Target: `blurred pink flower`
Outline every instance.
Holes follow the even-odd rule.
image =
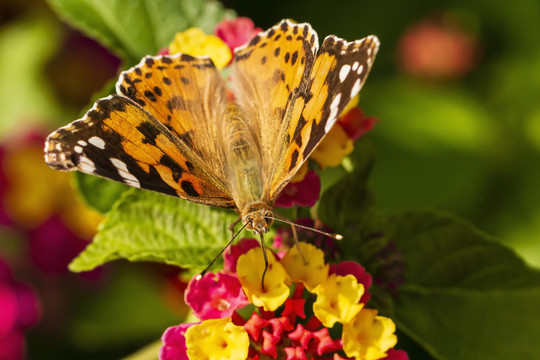
[[[29,246],[30,256],[35,266],[46,273],[53,274],[64,273],[68,271],[67,265],[87,246],[88,241],[77,236],[66,226],[59,215],[54,215],[41,224],[28,232]]]
[[[381,360],[409,360],[408,354],[403,350],[389,349],[387,353],[387,356]]]
[[[0,258],[0,359],[5,359],[14,360],[23,358],[24,348],[24,331],[37,323],[41,316],[41,308],[38,299],[32,290],[25,285],[15,281],[12,277],[8,265]]]
[[[232,316],[234,311],[243,307],[249,303],[247,298],[243,291],[240,283],[237,277],[232,275],[221,273],[214,274],[208,273],[198,280],[195,276],[189,283],[185,295],[185,302],[192,308],[195,315],[201,320],[215,319],[228,317]]]
[[[398,59],[400,67],[409,74],[434,79],[461,77],[473,69],[476,63],[479,51],[479,46],[475,38],[455,25],[456,21],[450,17],[450,23],[432,20],[428,19],[410,28],[402,37],[398,46]]]
[[[305,177],[302,181],[294,183],[289,183],[284,189],[278,197],[274,205],[287,208],[294,205],[311,207],[316,203],[319,198],[321,187],[320,177],[317,175],[315,171],[308,171]]]
[[[246,17],[240,17],[230,20],[226,19],[221,21],[214,30],[215,34],[225,42],[233,53],[235,48],[243,45],[249,41],[263,29],[256,27],[255,26],[252,20]]]

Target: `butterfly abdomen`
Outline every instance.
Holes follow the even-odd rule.
[[[224,137],[224,148],[226,156],[228,169],[228,179],[233,197],[237,206],[240,210],[251,203],[260,201],[263,194],[263,181],[261,171],[261,160],[258,145],[252,131],[248,125],[243,113],[239,106],[235,104],[230,104],[227,109],[227,122],[223,131]]]

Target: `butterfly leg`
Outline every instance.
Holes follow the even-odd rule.
[[[236,226],[241,220],[241,216],[239,216],[233,223],[229,225],[228,230],[231,231],[232,238],[234,239],[235,235],[234,229]]]
[[[301,249],[299,245],[299,241],[298,238],[297,231],[294,225],[290,224],[295,244],[303,261],[303,262],[306,266],[307,262],[307,261],[304,255],[303,254]]]

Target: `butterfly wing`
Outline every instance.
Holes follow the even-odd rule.
[[[235,71],[233,77],[238,102],[245,110],[251,120],[251,128],[258,137],[260,143],[266,196],[268,201],[275,199],[336,121],[338,117],[348,103],[360,90],[372,65],[379,44],[377,38],[373,36],[353,42],[349,42],[331,35],[325,39],[317,55],[318,36],[308,23],[296,24],[288,20],[282,22],[257,36],[245,46],[235,51]]]
[[[82,118],[52,133],[47,139],[45,147],[45,159],[48,165],[58,170],[78,170],[85,173],[103,177],[124,183],[131,186],[155,191],[200,203],[227,208],[234,208],[234,203],[228,193],[215,184],[195,161],[191,150],[182,142],[164,125],[130,99],[116,94],[97,101],[93,108]]]
[[[297,126],[293,123],[299,114],[292,114],[290,105],[305,92],[306,83],[315,59],[315,55],[318,45],[317,35],[308,23],[295,24],[288,20],[285,20],[255,37],[246,45],[235,50],[234,72],[232,80],[237,102],[243,109],[260,146],[263,179],[266,186],[265,193],[270,194],[269,185],[277,164],[281,161],[280,155],[288,145],[287,130],[290,126]]]
[[[373,35],[353,42],[349,42],[332,35],[325,38],[310,73],[305,77],[301,94],[292,100],[289,106],[290,122],[287,130],[285,146],[281,150],[280,157],[283,161],[276,162],[277,166],[273,170],[270,182],[272,191],[270,195],[273,200],[280,192],[336,122],[338,117],[352,99],[358,94],[364,83],[370,70],[379,47],[379,40]]]
[[[166,56],[145,57],[138,65],[122,73],[117,84],[117,92],[133,100],[156,119],[167,127],[189,150],[194,163],[204,170],[207,177],[224,191],[228,191],[225,179],[225,160],[221,144],[220,144],[222,124],[226,119],[226,89],[225,82],[209,57],[195,57],[184,54]]]

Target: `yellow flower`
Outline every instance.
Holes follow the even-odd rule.
[[[339,124],[335,124],[330,131],[312,153],[311,158],[318,162],[323,168],[329,166],[338,166],[342,161],[343,157],[351,153],[354,148],[352,139],[347,134]]]
[[[304,162],[304,163],[297,172],[294,176],[290,181],[290,183],[296,183],[302,181],[306,176],[308,172],[308,162]]]
[[[222,69],[229,63],[232,58],[232,54],[227,44],[218,37],[214,35],[208,35],[198,28],[191,28],[185,31],[177,33],[174,40],[169,45],[169,54],[181,53],[193,56],[209,56],[218,69]]]
[[[185,334],[187,353],[190,360],[197,360],[246,359],[248,355],[249,344],[250,344],[248,335],[244,327],[234,325],[230,318],[206,320],[199,324],[189,327]]]
[[[397,343],[397,338],[395,334],[395,325],[391,319],[377,315],[377,310],[371,309],[362,309],[360,312],[351,322],[344,324],[342,337],[343,343],[343,348],[347,356],[365,360],[375,360],[383,358],[388,354],[385,353]]]
[[[358,106],[359,98],[359,94],[352,99],[351,99],[342,112],[339,117],[342,117],[354,108]]]
[[[363,306],[359,301],[364,292],[364,286],[357,282],[356,278],[352,275],[341,276],[332,274],[323,282],[315,288],[313,292],[317,294],[317,298],[313,306],[314,314],[322,323],[325,327],[332,328],[336,322],[340,322],[344,324],[349,322],[359,313]]]
[[[314,288],[325,280],[328,276],[329,265],[324,263],[324,255],[323,251],[312,245],[304,242],[299,242],[298,246],[292,246],[281,261],[282,264],[293,281],[299,281],[303,282],[308,290],[312,292]],[[298,247],[300,247],[303,257],[300,254]]]
[[[81,238],[90,238],[95,234],[98,224],[103,220],[103,216],[87,206],[83,203],[72,188],[70,182],[70,175],[52,170],[44,163],[42,145],[24,144],[22,148],[14,150],[6,159],[4,170],[8,179],[9,187],[3,200],[8,215],[17,223],[29,227],[35,227],[55,213],[59,213],[66,225]]]
[[[257,247],[240,256],[237,263],[237,275],[244,291],[249,301],[256,306],[261,306],[268,311],[273,311],[283,304],[288,297],[290,292],[289,286],[291,281],[287,273],[281,264],[277,262],[272,252],[267,249],[267,254],[269,265],[264,280],[264,288],[263,290],[261,281],[265,267],[263,257],[262,248]]]

